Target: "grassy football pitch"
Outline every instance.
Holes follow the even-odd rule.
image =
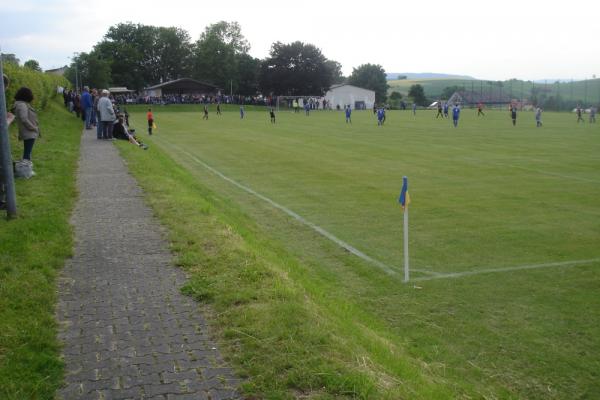
[[[168,155],[197,183],[254,222],[266,240],[279,243],[288,255],[306,267],[298,285],[306,287],[312,301],[342,316],[336,323],[343,338],[345,329],[366,360],[363,370],[370,370],[381,393],[428,398],[415,381],[429,382],[431,396],[506,398],[597,398],[600,392],[600,124],[577,124],[573,114],[543,113],[543,128],[536,128],[533,112],[519,112],[517,126],[512,126],[508,111],[487,111],[486,117],[476,117],[476,110],[463,109],[457,129],[449,119],[436,119],[434,111],[388,111],[385,125],[379,128],[371,111],[354,111],[351,124],[345,124],[343,112],[312,112],[310,116],[278,111],[276,124],[270,124],[268,111],[248,111],[242,120],[234,109],[217,116],[212,108],[208,120],[202,120],[201,107],[171,106],[153,108],[158,129],[152,137],[147,137],[143,110],[130,111],[132,124],[151,149],[147,152],[125,151],[132,164],[152,163],[152,152]],[[402,212],[397,200],[403,176],[409,177],[411,283],[402,283]],[[407,360],[418,380],[397,359]],[[358,250],[359,257],[348,251],[348,247]]]

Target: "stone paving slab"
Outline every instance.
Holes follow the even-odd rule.
[[[59,297],[57,317],[61,327],[59,335],[64,344],[63,355],[66,366],[65,386],[57,393],[61,399],[154,399],[169,400],[202,399],[212,400],[241,399],[238,389],[240,382],[224,362],[209,334],[206,322],[193,300],[180,294],[179,289],[186,279],[182,271],[171,266],[171,257],[167,242],[161,237],[162,227],[153,219],[151,210],[144,204],[141,190],[127,169],[117,150],[110,141],[96,140],[95,131],[87,130],[82,137],[78,177],[79,198],[71,220],[75,233],[74,257],[67,262],[59,282]]]

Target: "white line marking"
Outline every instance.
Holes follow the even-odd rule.
[[[159,139],[164,144],[176,151],[184,154],[216,175],[237,187],[255,196],[287,214],[303,224],[308,226],[323,236],[327,238],[356,256],[376,266],[390,275],[398,275],[397,271],[383,263],[369,256],[320,227],[302,217],[293,211],[277,203],[269,198],[238,182],[228,177],[222,173],[181,148]],[[426,273],[426,271],[417,271]]]
[[[414,278],[410,281],[426,281],[436,279],[451,279],[482,274],[491,273],[514,271],[536,269],[554,267],[569,267],[594,263],[596,262],[600,262],[600,258],[594,258],[596,259],[579,260],[559,262],[541,264],[527,265],[508,267],[490,268],[453,273],[441,274],[435,276]]]

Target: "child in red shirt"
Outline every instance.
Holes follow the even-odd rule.
[[[148,127],[148,131],[149,135],[152,135],[152,130],[154,122],[152,110],[149,107],[147,114]]]

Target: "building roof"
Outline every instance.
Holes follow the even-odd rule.
[[[65,66],[64,66],[58,68],[45,70],[44,72],[47,73],[58,75],[64,75],[65,70],[69,67]]]
[[[108,89],[110,93],[128,93],[135,92],[134,90],[130,90],[125,87],[109,87]]]
[[[349,86],[355,88],[363,90],[373,91],[373,90],[360,87],[346,83],[342,83],[340,84],[336,84],[331,86],[329,90],[332,90],[341,87],[345,86]]]
[[[197,91],[216,91],[220,89],[218,87],[209,83],[199,81],[189,78],[179,78],[181,79],[174,80],[148,87],[144,90],[150,90],[161,89],[165,92],[174,92]]]

